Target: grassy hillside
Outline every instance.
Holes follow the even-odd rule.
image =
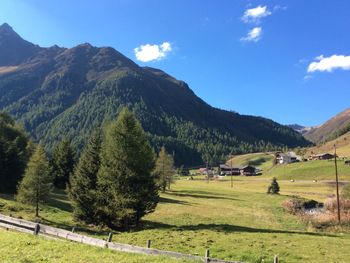
[[[284,165],[277,165],[273,166],[272,159],[273,161],[273,154],[265,153],[254,153],[252,154],[247,154],[234,156],[234,157],[226,162],[229,166],[232,160],[232,166],[241,166],[249,164],[256,166],[258,168],[263,170],[261,178],[269,178],[274,176],[279,179],[288,180],[294,179],[295,180],[335,180],[335,175],[334,162],[333,160],[327,161],[328,160],[317,161],[301,162]],[[345,165],[343,160],[338,160],[338,168],[339,178],[342,180],[350,180],[350,166]],[[347,146],[348,141],[343,139],[347,136],[340,138],[338,143],[339,147],[338,155],[343,156],[350,156],[350,147]],[[331,146],[328,144],[316,149],[316,147],[310,149],[308,153],[309,155],[312,149],[315,153],[324,152],[332,152],[327,150],[332,148],[334,143]],[[350,135],[348,134],[349,141],[350,143]],[[345,154],[349,153],[349,155]]]
[[[237,155],[232,158],[226,162],[229,165],[233,164],[231,165],[234,167],[247,165],[249,164],[254,166],[265,171],[270,169],[272,166],[272,162],[274,157],[273,154],[267,153],[253,153],[249,154]]]
[[[310,154],[311,152],[318,153],[324,153],[326,152],[331,153],[335,152],[333,146],[336,145],[337,147],[337,154],[340,156],[350,157],[350,132],[347,133],[339,137],[338,138],[318,146],[312,147],[308,149],[308,153]]]
[[[335,180],[335,174],[334,161],[320,160],[322,161],[316,161],[302,162],[284,165],[277,165],[263,175],[270,176],[274,176],[280,179],[284,179],[291,180],[289,179],[300,180]],[[338,168],[339,178],[342,180],[350,180],[350,166],[344,164],[344,161],[338,161]]]
[[[166,257],[154,256],[149,256],[133,254],[117,252],[109,250],[61,240],[49,240],[42,237],[38,237],[28,234],[9,231],[0,228],[0,247],[1,263],[23,262],[28,263],[34,262],[81,263],[81,262],[88,263],[101,262],[101,258],[103,258],[103,262],[107,263],[118,262],[130,263],[145,262],[152,262],[156,263],[165,262],[189,262],[191,261],[177,260]]]
[[[161,196],[161,202],[154,213],[145,217],[143,230],[126,233],[116,233],[113,241],[144,246],[148,239],[152,239],[152,246],[156,248],[203,255],[205,249],[209,248],[213,257],[250,262],[272,262],[273,255],[279,255],[281,262],[345,262],[350,256],[350,252],[347,248],[350,244],[350,228],[345,226],[340,230],[343,234],[318,233],[309,225],[298,218],[284,212],[280,204],[290,195],[298,195],[322,201],[329,195],[334,193],[334,187],[326,183],[298,182],[280,181],[281,195],[273,196],[265,193],[270,180],[263,177],[234,177],[234,187],[230,188],[230,180],[205,182],[201,180],[178,180],[171,190]],[[71,220],[71,209],[64,192],[56,192],[47,206],[43,207],[41,213],[44,223],[59,226],[69,229],[76,224]],[[29,219],[33,218],[33,210],[25,206],[20,206],[8,196],[2,196],[0,200],[0,212]],[[72,248],[68,252],[67,258],[82,259],[76,262],[90,262],[84,259],[96,254],[102,256],[98,249],[89,250],[83,246],[80,251],[85,252],[77,252]],[[28,248],[35,248],[37,244],[32,242],[15,243],[8,241],[6,248],[14,255],[11,248],[17,244],[17,253],[23,245],[25,252]],[[88,229],[80,224],[77,231],[92,234],[99,229]],[[106,238],[109,231],[100,231],[98,236]],[[44,257],[48,257],[49,251],[42,251]],[[66,242],[57,242],[59,247]],[[33,252],[30,256],[35,257]]]

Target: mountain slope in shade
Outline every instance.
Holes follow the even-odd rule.
[[[64,136],[71,138],[76,146],[81,149],[93,128],[107,123],[116,117],[121,108],[126,106],[134,111],[146,131],[153,146],[158,149],[165,144],[169,152],[174,153],[177,163],[188,165],[202,163],[206,161],[217,162],[226,158],[228,154],[274,149],[286,146],[292,147],[303,146],[310,144],[301,135],[289,128],[265,118],[243,115],[213,108],[195,95],[185,82],[177,80],[161,70],[148,67],[140,67],[117,51],[109,47],[96,48],[88,44],[82,44],[70,49],[55,46],[48,48],[39,48],[29,57],[15,65],[13,61],[1,64],[8,70],[0,72],[0,108],[5,110],[24,123],[25,127],[37,141],[41,141],[47,146],[47,150],[52,149],[53,145]],[[25,57],[26,51],[15,48],[19,57]],[[22,42],[21,38],[17,41]]]
[[[350,128],[350,108],[349,108],[340,113],[329,120],[323,124],[315,128],[313,128],[304,134],[305,138],[306,138],[311,141],[317,143],[323,142],[334,139],[342,135],[347,132]]]
[[[34,55],[41,50],[41,48],[29,42],[22,39],[7,23],[0,26],[0,66],[11,66],[16,65],[23,62]]]

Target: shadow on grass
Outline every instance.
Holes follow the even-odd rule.
[[[256,228],[241,226],[226,224],[209,224],[187,225],[179,226],[162,223],[160,222],[144,221],[144,225],[145,229],[170,229],[176,231],[195,231],[208,230],[220,233],[259,233],[282,234],[289,234],[304,235],[317,236],[338,237],[337,235],[324,233],[314,233],[310,232],[292,231],[287,230],[267,229]]]
[[[15,196],[12,194],[0,194],[0,199],[2,199],[10,201],[15,201]]]
[[[54,190],[51,194],[50,198],[48,201],[48,205],[59,209],[68,212],[73,212],[73,210],[69,200],[68,197],[67,192],[66,194],[65,190],[59,189],[54,189]]]
[[[264,163],[269,161],[270,160],[265,157],[260,157],[254,160],[251,160],[247,163],[250,165],[254,166],[258,166]]]
[[[194,191],[196,192],[188,191],[183,191],[179,192],[175,191],[169,191],[171,192],[167,192],[167,194],[182,197],[190,197],[195,198],[212,199],[231,200],[241,200],[231,197],[230,197],[223,195],[214,195],[210,192],[202,191]]]
[[[190,205],[190,203],[186,201],[183,201],[175,199],[168,198],[164,197],[160,197],[159,199],[159,203],[168,203],[177,204],[186,205]]]

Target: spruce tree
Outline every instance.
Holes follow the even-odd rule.
[[[74,210],[73,211],[74,217],[79,220],[83,221],[87,223],[92,223],[96,222],[96,198],[97,178],[97,174],[100,167],[100,154],[102,139],[101,131],[98,129],[93,132],[81,156],[73,175],[72,175],[70,179],[69,194],[70,199],[72,202]]]
[[[152,173],[155,163],[154,154],[147,140],[141,125],[136,119],[133,113],[125,108],[121,112],[116,121],[112,123],[107,129],[101,151],[101,166],[98,175],[99,205],[99,219],[105,224],[112,228],[121,227],[127,231],[132,224],[138,225],[141,218],[145,215],[154,211],[159,199],[158,190],[154,177]]]
[[[73,173],[75,162],[75,152],[67,138],[65,138],[54,148],[53,155],[50,163],[51,171],[52,175],[54,179],[54,185],[58,188],[65,189],[69,180],[70,175]]]
[[[280,188],[276,178],[274,176],[271,182],[271,184],[268,188],[268,189],[267,193],[272,194],[278,194],[280,190]]]
[[[162,192],[165,192],[166,188],[170,189],[170,185],[174,182],[174,176],[175,172],[174,167],[174,161],[172,156],[167,153],[165,147],[163,146],[160,151],[159,155],[156,162],[156,166],[155,173],[157,177],[158,181],[158,185]]]
[[[39,145],[35,150],[28,163],[23,179],[20,183],[18,189],[17,200],[20,202],[33,205],[35,206],[35,214],[37,218],[39,215],[39,203],[45,202],[49,196],[50,191],[52,187],[52,178],[49,172],[49,164],[45,153],[43,148]]]
[[[28,161],[28,153],[27,151],[28,139],[24,132],[15,122],[9,115],[3,112],[0,112],[0,192],[5,193],[15,193],[18,183],[22,177]]]

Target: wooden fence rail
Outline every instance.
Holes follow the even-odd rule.
[[[209,251],[207,249],[204,257],[176,252],[154,249],[146,247],[132,246],[134,245],[116,243],[112,242],[108,242],[111,238],[106,241],[104,240],[91,237],[79,234],[69,231],[29,221],[15,218],[3,215],[0,214],[0,227],[28,233],[38,234],[50,237],[54,237],[61,238],[81,243],[90,245],[124,252],[144,254],[153,255],[163,255],[171,257],[186,259],[196,261],[206,262],[221,263],[243,263],[236,261],[228,261],[212,258],[209,257]],[[149,240],[149,247],[151,243]]]

